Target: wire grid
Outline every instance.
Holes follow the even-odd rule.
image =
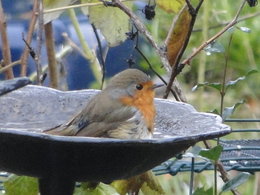
[[[255,172],[260,171],[260,139],[253,139],[251,140],[220,140],[220,143],[223,147],[223,151],[219,160],[221,161],[226,171],[234,170],[247,172],[251,172],[251,173]],[[197,159],[193,162],[192,160],[185,160],[176,158],[167,161],[164,163],[158,166],[153,169],[156,175],[168,174],[175,175],[180,172],[188,172],[192,170],[198,173],[207,170],[214,170],[214,166],[210,160],[204,159]],[[260,122],[260,119],[228,119],[224,122]],[[231,131],[235,133],[240,132],[260,132],[260,129],[238,129]]]

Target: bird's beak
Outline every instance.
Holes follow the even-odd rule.
[[[154,89],[164,86],[164,84],[155,84],[150,88],[153,89]]]

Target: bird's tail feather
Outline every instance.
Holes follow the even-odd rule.
[[[55,127],[51,129],[46,130],[43,132],[49,134],[53,135],[68,136],[74,136],[76,134],[75,129],[73,125],[69,126],[65,126],[62,125]]]

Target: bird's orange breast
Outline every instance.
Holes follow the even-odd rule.
[[[142,85],[144,86],[142,90],[136,90],[136,93],[132,96],[124,97],[120,98],[120,101],[124,104],[130,106],[132,106],[136,108],[140,111],[143,116],[145,120],[145,122],[149,131],[153,132],[155,115],[154,96],[155,94],[153,88],[152,90],[153,83],[150,81]]]

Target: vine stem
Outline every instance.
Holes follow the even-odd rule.
[[[94,51],[91,50],[88,45],[80,28],[80,26],[77,20],[77,18],[74,10],[69,8],[68,13],[79,40],[82,47],[82,49],[87,59],[89,60],[90,64],[90,68],[97,82],[100,84],[102,83],[102,77],[101,72],[99,68],[101,67],[99,62],[94,52]]]

